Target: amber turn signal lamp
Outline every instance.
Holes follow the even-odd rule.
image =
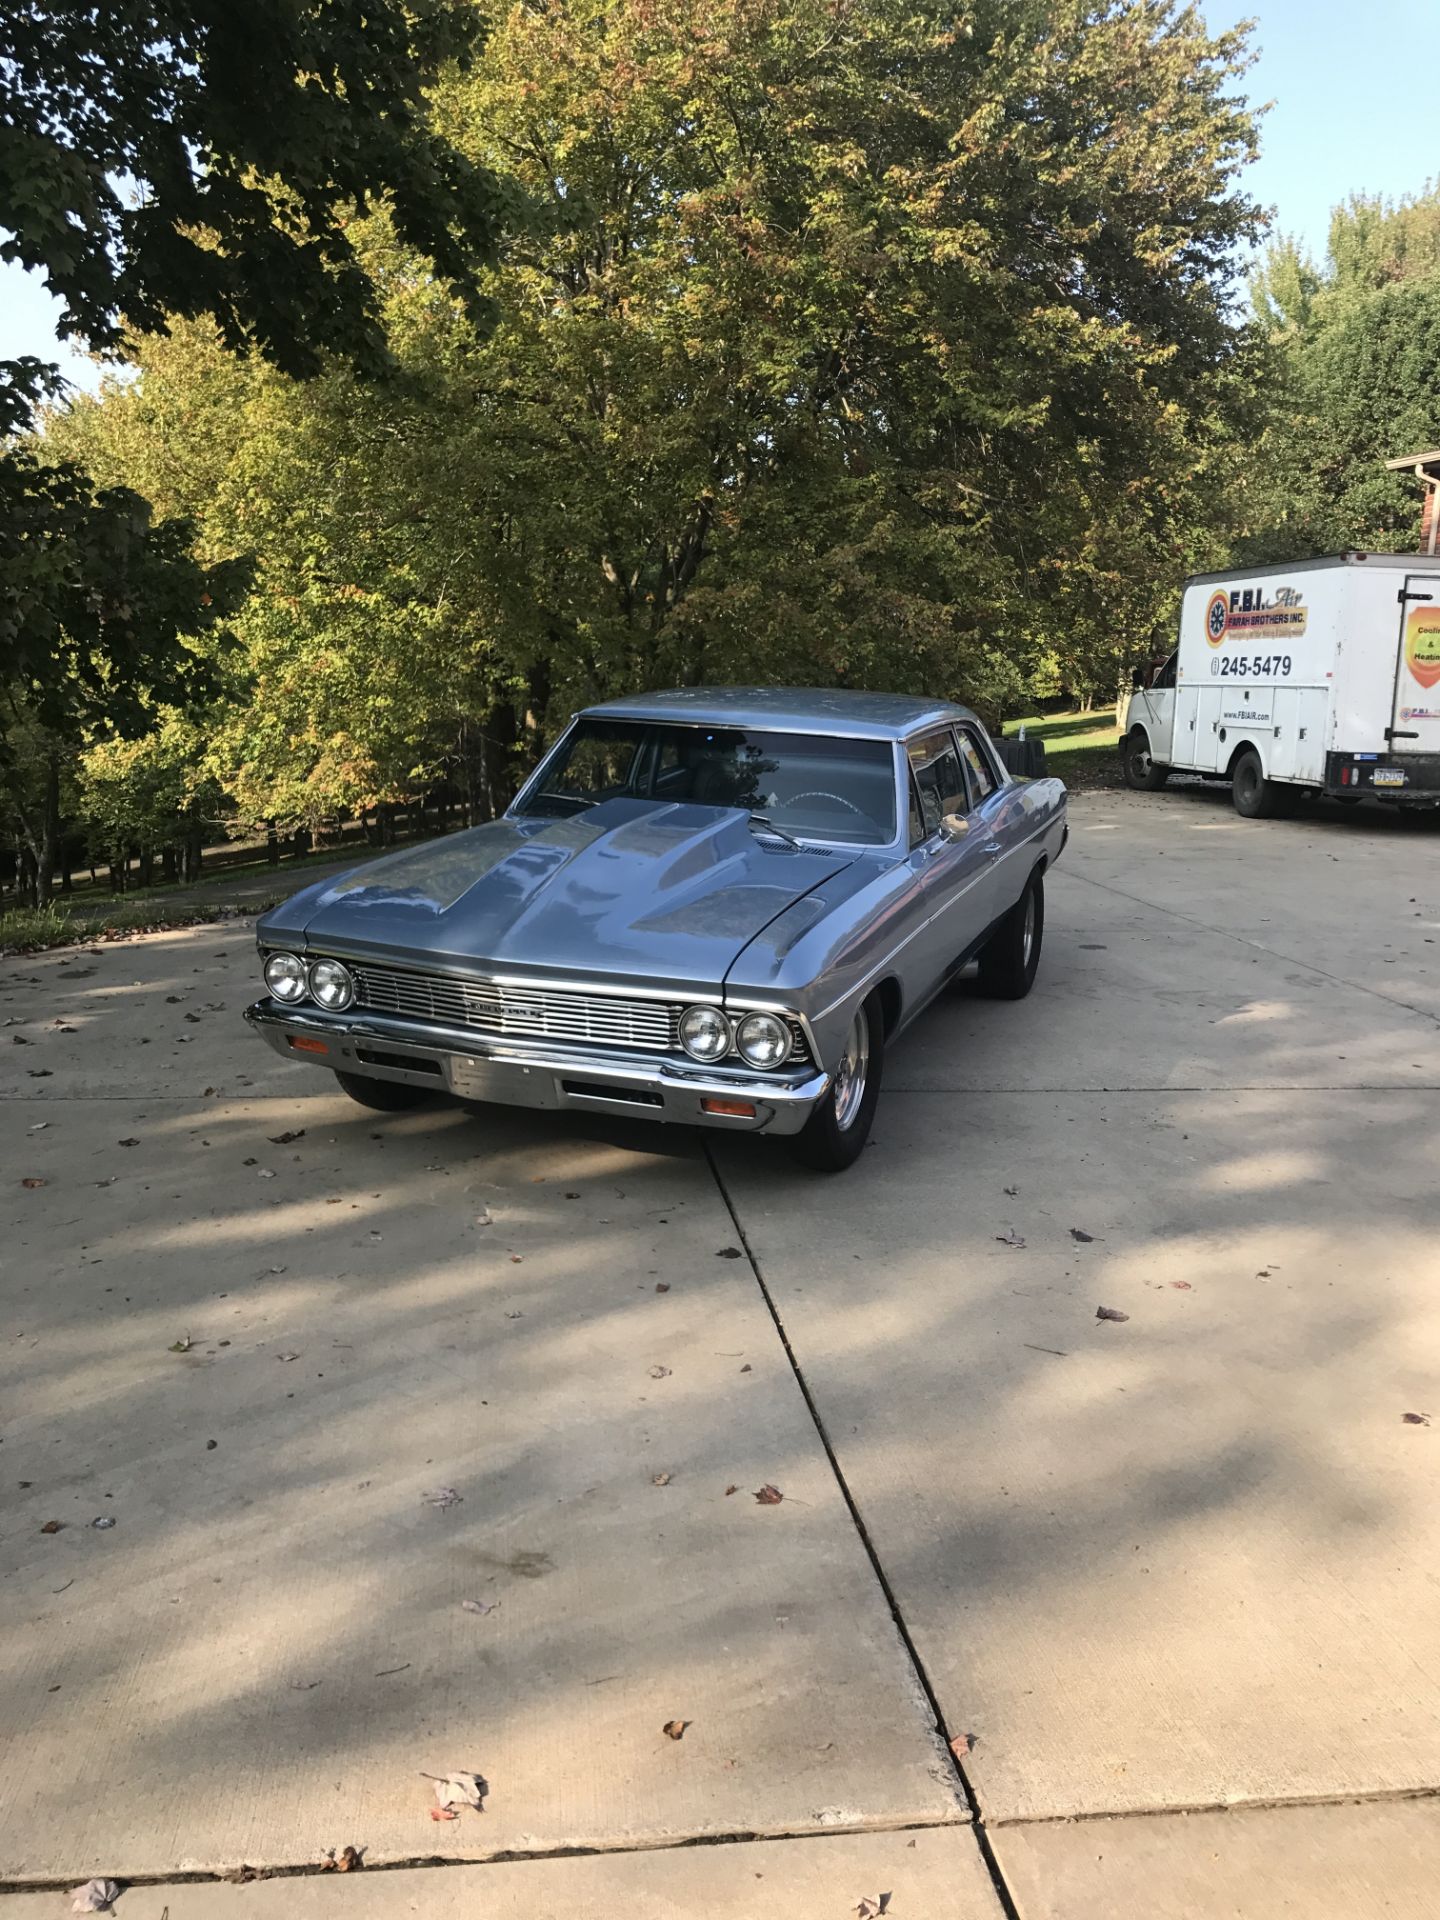
[[[327,1043],[319,1039],[307,1036],[297,1036],[293,1035],[288,1037],[291,1049],[311,1054],[326,1055],[329,1051]]]
[[[745,1118],[754,1118],[756,1111],[754,1104],[749,1102],[716,1098],[701,1098],[701,1108],[703,1112],[714,1115]]]

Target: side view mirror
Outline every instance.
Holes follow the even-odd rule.
[[[1139,692],[1145,690],[1147,683],[1145,668],[1137,667],[1132,670],[1131,681],[1131,692]]]
[[[950,839],[958,839],[969,833],[969,821],[957,812],[943,815],[940,823],[942,832]]]

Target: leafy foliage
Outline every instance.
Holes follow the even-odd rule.
[[[1393,206],[1373,197],[1354,196],[1333,213],[1327,262],[1320,270],[1287,241],[1272,249],[1255,282],[1258,314],[1271,332],[1275,379],[1270,398],[1271,426],[1255,453],[1249,495],[1240,504],[1240,556],[1276,560],[1350,548],[1400,552],[1415,548],[1419,503],[1413,479],[1385,471],[1387,458],[1430,448],[1440,439],[1440,192],[1433,188]]]
[[[422,87],[444,63],[471,57],[482,18],[465,0],[374,0],[361,12],[342,0],[208,0],[80,9],[54,0],[7,8],[0,26],[0,200],[6,228],[0,258],[40,269],[64,308],[59,330],[107,351],[121,345],[126,330],[163,332],[171,315],[213,314],[228,347],[256,348],[293,375],[313,374],[326,348],[374,371],[388,364],[373,283],[359,267],[346,232],[352,213],[383,197],[402,241],[429,260],[478,317],[484,314],[475,271],[494,251],[501,209],[498,183],[430,132]]]

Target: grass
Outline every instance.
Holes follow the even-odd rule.
[[[204,905],[178,904],[169,908],[149,902],[125,902],[99,915],[92,913],[76,916],[64,905],[53,903],[43,908],[13,908],[0,913],[0,956],[30,953],[50,948],[113,941],[135,934],[168,930],[219,921],[236,913],[259,914],[281,897],[278,893],[275,900],[247,901],[242,906],[219,903]]]
[[[1047,770],[1075,788],[1112,786],[1121,783],[1117,749],[1119,734],[1113,706],[1084,712],[1038,714],[1007,722],[1002,732],[1008,737],[1017,735],[1023,724],[1028,737],[1045,740]]]

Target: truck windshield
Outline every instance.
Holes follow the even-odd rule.
[[[585,718],[578,721],[536,788],[517,811],[526,816],[568,817],[617,796],[750,811],[798,840],[885,846],[896,834],[896,780],[890,743],[726,727]]]

